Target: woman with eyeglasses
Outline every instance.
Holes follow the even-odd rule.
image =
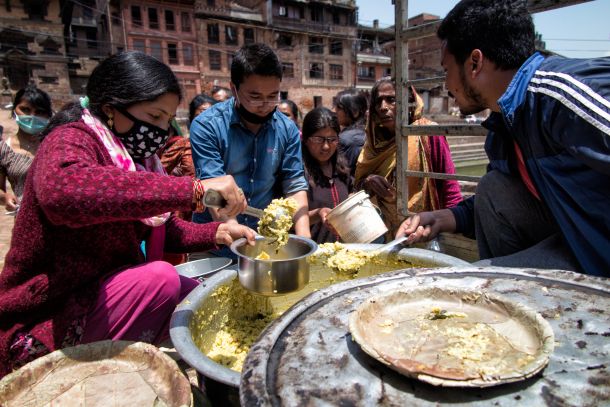
[[[326,218],[330,210],[346,199],[353,189],[353,184],[348,165],[345,159],[338,150],[340,128],[337,115],[328,109],[323,107],[314,109],[307,114],[303,121],[303,158],[306,175],[309,185],[308,195],[309,207],[309,215],[312,239],[318,243],[333,242],[337,240],[337,236],[326,227]]]
[[[371,197],[374,204],[378,205],[389,231],[386,235],[386,240],[392,240],[401,223],[405,218],[397,210],[396,169],[397,155],[396,138],[401,129],[396,125],[396,98],[394,81],[388,77],[378,80],[371,92],[371,106],[369,110],[369,118],[366,129],[366,140],[358,160],[355,175],[356,190],[364,189]],[[462,199],[459,185],[456,180],[436,180],[428,178],[408,177],[408,207],[410,212],[418,212],[451,207],[458,204]],[[408,170],[454,174],[455,169],[447,142],[444,136],[409,136],[408,141]],[[410,95],[409,123],[413,125],[429,125],[436,124],[422,116],[424,104],[420,97],[411,86]]]
[[[29,86],[18,91],[15,95],[12,107],[12,115],[18,126],[18,130],[14,138],[10,136],[4,141],[0,140],[0,204],[4,205],[7,212],[14,213],[17,209],[23,193],[26,175],[32,160],[38,150],[42,138],[40,136],[42,131],[47,125],[52,115],[51,100],[47,93],[33,86]],[[6,181],[8,180],[11,186],[12,192],[7,190]]]

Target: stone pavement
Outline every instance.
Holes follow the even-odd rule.
[[[14,216],[10,216],[4,215],[5,210],[3,206],[0,210],[0,273],[4,265],[4,260],[5,256],[8,251],[10,244],[10,240],[12,235],[12,231],[15,218]]]

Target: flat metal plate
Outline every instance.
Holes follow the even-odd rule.
[[[208,277],[217,272],[231,265],[232,261],[230,258],[218,257],[210,257],[181,264],[175,267],[178,273],[183,276],[197,279],[198,278],[203,278]]]
[[[250,350],[244,365],[240,387],[241,405],[279,405],[428,406],[449,405],[454,406],[533,405],[593,406],[609,404],[610,396],[610,282],[606,279],[592,277],[576,273],[535,269],[467,267],[463,268],[413,269],[337,284],[313,293],[295,305],[267,328]],[[395,290],[407,290],[422,286],[443,288],[448,286],[495,293],[539,312],[550,324],[555,334],[555,348],[546,367],[540,374],[522,381],[484,388],[455,388],[434,386],[405,376],[380,363],[361,350],[350,334],[348,327],[349,314],[368,298]]]
[[[539,372],[547,363],[554,346],[554,336],[551,327],[540,315],[528,308],[502,297],[482,291],[459,288],[419,287],[407,290],[401,289],[367,299],[349,316],[349,329],[354,339],[366,353],[400,373],[436,385],[456,387],[486,387],[525,379]]]

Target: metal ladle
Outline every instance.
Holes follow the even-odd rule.
[[[209,189],[204,192],[203,202],[206,207],[208,207],[220,209],[225,207],[227,203],[226,201],[218,191]],[[252,207],[248,205],[243,213],[260,219],[264,216],[264,211],[261,209]],[[278,208],[274,215],[274,226],[276,226],[282,216],[286,215],[286,211],[282,208]]]

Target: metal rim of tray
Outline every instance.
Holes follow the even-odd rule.
[[[197,347],[191,336],[190,325],[195,312],[213,291],[223,284],[230,282],[237,277],[237,270],[231,267],[222,270],[205,280],[188,295],[177,307],[172,316],[170,323],[170,336],[175,349],[185,361],[199,372],[205,372],[206,377],[236,388],[240,386],[241,374],[210,359]],[[430,264],[437,263],[442,267],[446,266],[461,267],[471,266],[471,264],[457,258],[438,252],[416,248],[403,248],[396,254],[400,257],[409,257],[409,261],[419,261]],[[380,244],[348,244],[348,248],[359,250],[374,249],[381,246]],[[293,305],[286,313],[316,293],[314,292]],[[273,323],[260,334],[265,334],[274,323]]]
[[[472,264],[470,268],[460,268],[414,269],[391,272],[384,275],[375,276],[338,283],[312,293],[294,305],[281,316],[268,325],[251,348],[244,363],[242,379],[240,383],[240,401],[242,405],[246,405],[255,397],[260,405],[270,404],[269,383],[266,382],[268,366],[270,362],[269,356],[277,341],[290,324],[303,315],[310,307],[350,291],[358,290],[378,284],[406,278],[433,277],[445,277],[452,278],[490,276],[498,278],[515,278],[533,281],[544,281],[549,284],[577,287],[584,291],[591,291],[603,295],[610,295],[610,283],[606,279],[593,276],[585,276],[598,284],[596,285],[586,282],[584,276],[573,272],[557,270],[541,270],[531,269],[526,272],[518,270],[507,272],[507,268],[495,267],[476,268]],[[262,342],[263,337],[274,339]],[[565,279],[557,278],[556,275],[565,276]]]

